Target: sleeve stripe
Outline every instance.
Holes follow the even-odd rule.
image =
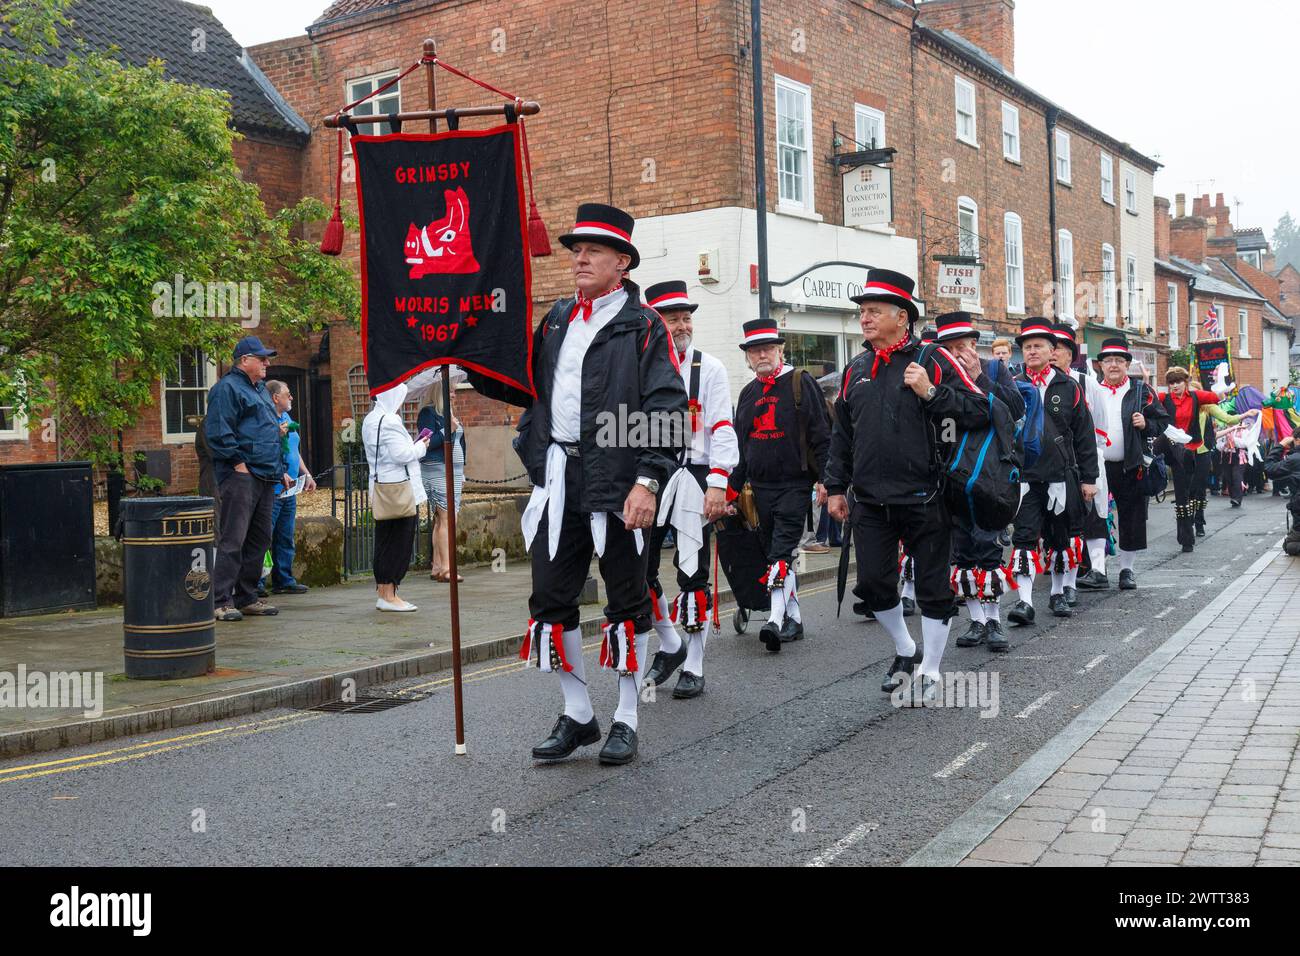
[[[937,351],[945,357],[952,366],[969,389],[978,395],[983,395],[982,391],[978,387],[969,377],[961,366],[947,349],[943,347],[938,347]],[[940,370],[940,366],[936,364],[936,370]],[[938,378],[936,378],[936,384],[938,384]]]
[[[720,420],[711,427],[711,432],[715,432],[722,427],[733,427],[731,422],[727,420]]]
[[[730,477],[730,472],[726,470],[718,468],[711,468],[708,474],[716,474],[726,478]]]

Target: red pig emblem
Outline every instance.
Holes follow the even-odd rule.
[[[767,405],[761,415],[753,417],[753,429],[751,434],[766,432],[771,432],[776,430],[776,407],[775,402]]]
[[[415,279],[432,274],[466,274],[478,272],[480,267],[473,253],[468,221],[469,207],[468,198],[463,188],[445,191],[446,215],[421,229],[411,223],[405,242],[405,261],[410,267],[409,278]]]

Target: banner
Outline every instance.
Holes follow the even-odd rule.
[[[1230,342],[1231,338],[1206,341],[1198,341],[1193,344],[1194,355],[1200,375],[1201,387],[1206,390],[1211,390],[1215,380],[1217,367],[1227,362],[1227,380],[1229,384],[1236,384],[1232,371]]]
[[[532,304],[522,172],[516,124],[491,129],[427,134],[353,135],[360,219],[363,353],[371,397],[433,365],[459,364],[535,396],[531,374]]]

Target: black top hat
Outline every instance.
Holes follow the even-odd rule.
[[[692,313],[698,308],[698,304],[690,302],[687,293],[687,285],[685,281],[672,280],[655,284],[647,287],[644,293],[647,305],[659,312],[678,309],[687,309]]]
[[[866,282],[861,293],[850,297],[851,301],[859,304],[869,300],[880,300],[890,302],[904,308],[909,314],[909,321],[914,322],[919,316],[919,309],[913,297],[915,285],[914,280],[904,274],[884,269],[868,269]]]
[[[975,318],[967,311],[957,311],[938,315],[935,320],[937,328],[935,340],[942,343],[951,341],[966,337],[979,337],[979,331],[975,326]]]
[[[1119,336],[1103,340],[1098,356],[1098,361],[1109,356],[1120,356],[1131,362],[1133,357],[1127,345],[1125,337]]]
[[[1020,334],[1016,336],[1017,345],[1023,345],[1024,341],[1033,337],[1044,337],[1054,346],[1058,340],[1052,322],[1042,317],[1031,317],[1022,321]]]
[[[937,333],[934,327],[927,326],[922,331],[920,335],[920,341],[923,345],[935,342]]]
[[[1061,322],[1053,324],[1053,329],[1058,345],[1070,347],[1073,356],[1079,355],[1079,346],[1076,335],[1075,329],[1067,323]]]
[[[598,203],[583,203],[578,208],[576,221],[572,231],[559,237],[559,241],[568,248],[580,241],[597,242],[632,257],[628,269],[635,269],[639,264],[639,254],[630,239],[636,221],[631,215],[615,207]]]
[[[742,350],[761,345],[776,344],[783,344],[784,340],[774,320],[762,318],[744,322],[743,327],[744,338],[739,346]]]

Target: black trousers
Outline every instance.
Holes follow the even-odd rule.
[[[928,503],[911,505],[877,505],[856,501],[849,515],[858,569],[858,584],[853,593],[866,601],[872,611],[884,611],[899,605],[898,578],[898,558],[900,541],[913,561],[916,600],[923,616],[946,621],[952,617],[955,607],[948,571],[952,542],[950,517],[940,495]]]
[[[418,514],[408,517],[375,521],[374,579],[377,585],[399,585],[410,567],[418,518]]]
[[[1220,452],[1222,456],[1221,474],[1232,501],[1240,502],[1243,497],[1246,472],[1246,467],[1240,460],[1240,453],[1236,451]]]
[[[674,565],[677,569],[677,581],[680,593],[703,590],[710,593],[709,578],[709,563],[711,555],[712,522],[705,522],[703,529],[703,545],[700,551],[695,575],[686,575],[680,568],[680,538],[674,550]],[[657,514],[656,524],[649,534],[647,571],[649,586],[655,600],[664,593],[659,578],[662,546],[670,527],[667,523],[659,526]],[[702,489],[706,489],[707,466],[690,466],[690,470]]]
[[[1040,539],[1047,550],[1064,551],[1070,546],[1072,539],[1081,532],[1085,524],[1082,497],[1077,485],[1070,477],[1065,481],[1067,498],[1065,510],[1060,513],[1048,512],[1048,482],[1029,482],[1029,489],[1023,497],[1015,519],[1012,540],[1013,547],[1019,549],[1038,549]]]
[[[1194,544],[1194,527],[1204,527],[1204,512],[1207,481],[1211,470],[1211,454],[1177,448],[1167,458],[1174,484],[1177,537],[1180,544],[1185,546]]]
[[[1126,472],[1121,461],[1106,461],[1105,465],[1108,487],[1116,503],[1119,549],[1127,551],[1145,550],[1147,546],[1147,535],[1148,501],[1138,483],[1136,470]]]
[[[803,533],[804,521],[808,511],[812,488],[811,484],[803,483],[796,485],[765,487],[753,487],[760,525],[760,537],[770,565],[780,561],[790,562],[797,552]]]
[[[529,600],[530,617],[535,621],[560,624],[566,629],[576,629],[580,624],[579,601],[594,551],[589,514],[578,510],[584,480],[581,458],[569,458],[566,463],[565,507],[556,555],[553,560],[548,553],[549,514],[543,515],[531,549],[532,589]],[[647,581],[650,529],[645,529],[646,545],[638,555],[633,531],[625,529],[623,521],[611,514],[606,517],[606,545],[598,566],[608,601],[603,613],[610,622],[633,621],[636,634],[651,628],[651,603]]]
[[[255,603],[258,599],[256,592],[262,569],[264,556],[270,546],[272,526],[271,518],[275,497],[275,484],[244,473],[232,472],[221,483],[219,490],[222,504],[213,573],[214,604],[217,609],[232,606],[239,608]]]
[[[995,570],[1003,565],[1003,547],[1001,541],[1002,532],[990,532],[977,528],[970,530],[954,525],[951,534],[951,564],[960,570],[972,569],[987,570]]]

